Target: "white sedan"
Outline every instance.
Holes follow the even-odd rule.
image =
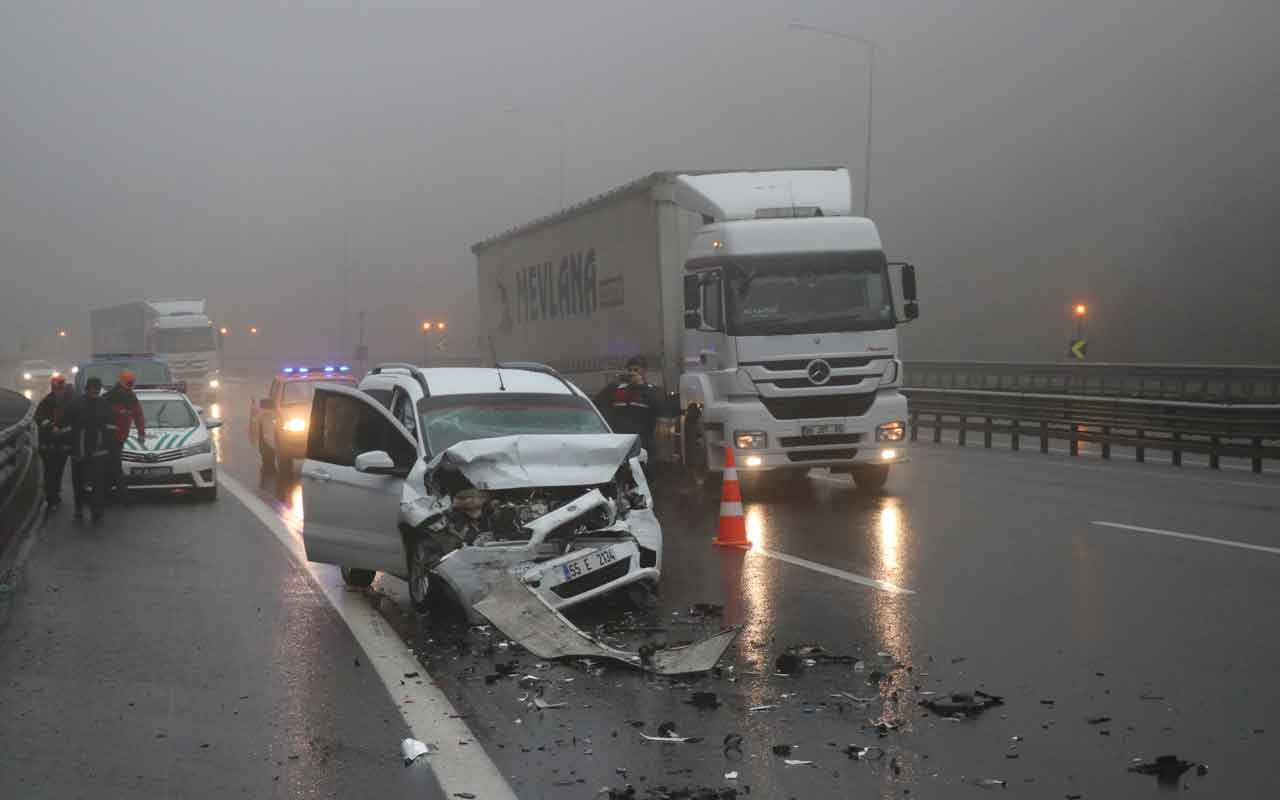
[[[223,425],[219,419],[201,422],[199,413],[184,394],[171,389],[139,389],[136,393],[142,409],[146,434],[145,440],[140,442],[134,430],[125,442],[122,453],[122,465],[129,490],[155,492],[193,492],[198,499],[211,500],[216,498],[217,486],[214,444],[210,431]]]

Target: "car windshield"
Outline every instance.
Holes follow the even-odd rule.
[[[208,352],[216,349],[214,331],[207,326],[197,328],[185,328],[163,329],[156,331],[155,340],[156,351],[162,353]]]
[[[198,420],[189,404],[183,400],[175,398],[152,399],[146,398],[139,398],[146,428],[190,428],[198,425]]]
[[[165,363],[150,361],[140,361],[138,362],[120,362],[100,363],[84,365],[77,375],[77,386],[82,387],[89,378],[97,377],[101,382],[104,388],[108,388],[116,382],[120,373],[124,371],[131,371],[135,376],[135,382],[139,385],[156,385],[172,383],[171,373]]]
[[[280,405],[305,404],[310,404],[314,395],[316,381],[288,381],[283,384]],[[324,380],[351,386],[355,385],[354,379],[325,376]]]
[[[838,252],[771,255],[734,258],[728,263],[726,296],[729,334],[745,336],[830,332],[892,328],[894,324],[886,261],[882,253],[859,253]]]
[[[575,395],[515,394],[504,395],[475,394],[425,398],[418,403],[421,428],[426,434],[426,444],[432,453],[439,453],[460,442],[471,440],[523,434],[591,434],[608,433],[608,429],[592,404]]]

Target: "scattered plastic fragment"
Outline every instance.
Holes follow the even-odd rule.
[[[1192,762],[1181,760],[1175,755],[1163,755],[1150,762],[1142,762],[1129,767],[1127,771],[1140,774],[1156,776],[1160,784],[1176,784],[1181,775],[1194,766]]]
[[[1003,779],[993,778],[974,778],[969,781],[972,785],[984,788],[1007,788],[1007,781]]]
[[[765,704],[751,707],[747,710],[751,713],[755,713],[769,711],[779,707],[775,704]]]
[[[702,741],[702,737],[684,737],[675,735],[661,736],[651,736],[643,733],[639,735],[647,741],[663,743],[696,743]]]
[[[975,691],[971,693],[963,692],[952,693],[942,698],[929,698],[919,701],[920,705],[938,713],[946,715],[954,715],[977,716],[992,707],[1003,705],[1003,697],[989,694],[981,691]]]
[[[772,746],[772,751],[775,755],[782,756],[790,756],[795,746],[788,744],[780,744]]]
[[[785,652],[778,656],[775,662],[775,670],[779,673],[786,675],[794,674],[800,670],[802,666],[802,660],[795,653]]]
[[[709,709],[719,708],[720,702],[717,696],[714,692],[704,691],[696,691],[684,702],[696,708]]]
[[[1088,725],[1098,725],[1113,721],[1112,718],[1107,716],[1096,716],[1085,718]]]
[[[784,762],[786,766],[807,766],[811,767],[816,766],[815,762],[808,760],[803,760],[785,759]]]
[[[732,733],[725,735],[723,742],[724,747],[728,749],[741,749],[743,744],[744,738],[741,734]]]
[[[736,771],[724,772],[724,779],[732,781],[733,780],[737,780],[740,774]]]
[[[850,759],[861,760],[877,760],[883,758],[885,754],[884,749],[876,746],[863,746],[850,744],[843,750]]]
[[[424,743],[418,740],[410,738],[406,738],[402,742],[401,746],[404,763],[406,767],[412,764],[419,758],[425,755],[433,754],[439,752],[438,747]]]
[[[535,697],[533,701],[535,706],[540,710],[557,709],[568,707],[566,702],[551,702],[547,701],[541,697]]]

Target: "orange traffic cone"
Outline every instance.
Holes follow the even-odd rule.
[[[726,447],[719,520],[718,536],[713,541],[713,545],[723,547],[732,547],[750,549],[751,545],[747,538],[740,487],[734,462],[733,447]]]

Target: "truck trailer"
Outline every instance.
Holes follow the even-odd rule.
[[[616,378],[630,356],[645,355],[652,379],[667,399],[651,459],[683,463],[693,481],[704,485],[722,469],[729,448],[740,471],[791,474],[817,467],[850,473],[860,487],[880,488],[893,464],[903,462],[907,416],[897,327],[919,316],[914,266],[887,261],[876,226],[870,219],[852,216],[849,174],[843,167],[821,167],[756,171],[657,172],[589,200],[474,244],[478,277],[480,345],[496,359],[544,362],[592,393]]]
[[[173,380],[186,384],[188,394],[199,404],[215,402],[220,383],[220,343],[218,335],[207,315],[204,298],[155,298],[92,310],[90,323],[94,353],[153,353],[168,364]]]

